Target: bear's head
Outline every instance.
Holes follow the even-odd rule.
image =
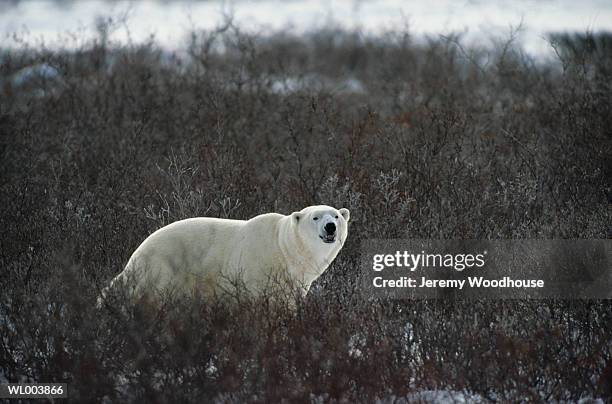
[[[350,213],[348,209],[344,208],[338,210],[332,207],[324,205],[310,206],[303,209],[301,211],[292,213],[291,219],[304,239],[320,242],[331,247],[338,243],[340,248],[344,243],[348,233],[348,222],[350,217]]]

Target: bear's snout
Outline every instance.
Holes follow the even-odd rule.
[[[331,223],[327,223],[324,227],[325,231],[329,234],[334,234],[336,231],[336,226],[334,223],[330,222]]]

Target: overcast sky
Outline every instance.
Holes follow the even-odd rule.
[[[226,14],[232,14],[236,24],[245,30],[264,33],[287,28],[298,33],[335,24],[348,28],[358,28],[368,33],[376,33],[392,28],[410,27],[411,33],[435,35],[453,32],[467,32],[469,40],[487,42],[491,36],[502,36],[508,32],[510,26],[517,26],[522,19],[525,28],[521,37],[526,50],[533,54],[546,53],[548,46],[543,38],[547,32],[560,31],[612,30],[612,1],[602,0],[577,1],[573,0],[543,1],[510,0],[502,1],[455,1],[451,0],[407,1],[403,0],[335,1],[210,1],[206,2],[116,1],[110,2],[90,0],[71,2],[37,1],[23,1],[12,7],[6,5],[0,6],[0,30],[4,46],[16,46],[8,35],[16,32],[31,42],[43,40],[47,46],[55,47],[59,42],[66,43],[67,33],[78,33],[79,39],[72,43],[76,45],[94,35],[96,18],[109,16],[117,19],[126,15],[131,40],[135,42],[144,41],[153,33],[161,45],[168,48],[179,48],[185,46],[185,34],[191,29],[212,28],[220,24]],[[112,34],[112,40],[123,42],[128,41],[128,30],[120,26]]]

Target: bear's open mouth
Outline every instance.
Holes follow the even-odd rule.
[[[336,235],[334,234],[325,234],[327,235],[322,235],[318,236],[324,241],[322,242],[329,243],[333,243],[335,240]]]

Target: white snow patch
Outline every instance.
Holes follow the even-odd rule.
[[[348,342],[348,352],[349,356],[360,360],[363,356],[363,352],[362,350],[365,346],[366,342],[366,338],[363,334],[359,333],[351,336]]]
[[[409,394],[403,402],[402,399],[395,401],[396,403],[401,402],[411,403],[415,402],[419,403],[456,404],[467,404],[482,403],[489,402],[480,395],[466,392],[449,390],[424,390]]]
[[[270,86],[271,92],[278,94],[289,94],[305,90],[312,91],[320,91],[324,90],[339,94],[364,94],[366,91],[365,87],[359,79],[352,77],[348,77],[336,79],[314,74],[298,77],[294,77],[274,78]]]
[[[21,86],[33,82],[37,82],[43,80],[62,80],[58,70],[52,66],[46,63],[41,63],[35,65],[24,67],[12,75],[12,84],[15,86]]]

